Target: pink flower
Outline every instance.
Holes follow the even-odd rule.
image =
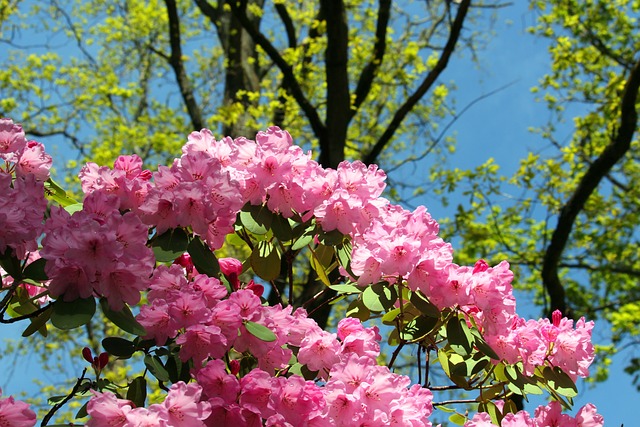
[[[587,404],[580,409],[577,414],[575,418],[576,422],[576,427],[600,427],[604,426],[604,419],[602,415],[598,414],[595,405],[591,404]]]
[[[13,120],[5,118],[1,118],[0,121],[0,158],[12,163],[16,163],[24,150],[27,143],[23,129],[19,124],[14,124]]]
[[[328,371],[339,359],[340,345],[336,339],[336,334],[332,334],[322,330],[314,330],[306,335],[301,344],[298,356],[299,362],[306,365],[312,371]]]
[[[24,402],[15,399],[11,396],[4,398],[0,398],[0,426],[21,427],[31,427],[35,425],[36,421],[36,413],[30,409],[28,404]],[[0,389],[0,396],[2,396],[2,389]]]
[[[100,392],[92,391],[93,395],[87,405],[87,412],[90,418],[86,425],[89,427],[100,427],[104,426],[123,427],[127,425],[127,414],[132,410],[132,405],[130,401],[117,398],[117,396],[111,392]]]
[[[540,406],[536,409],[534,414],[535,424],[536,427],[554,427],[558,426],[567,427],[576,427],[576,422],[569,414],[562,414],[562,409],[561,404],[557,401],[553,401],[545,406]]]
[[[464,427],[496,427],[491,421],[491,416],[487,413],[476,413],[471,420],[467,421],[464,425]]]
[[[236,401],[240,393],[240,384],[235,375],[231,375],[226,372],[225,366],[223,360],[211,360],[201,369],[196,374],[197,381],[203,388],[203,393],[206,397],[211,398],[215,397],[223,399],[227,403],[232,403]]]
[[[201,386],[195,383],[186,384],[181,381],[172,385],[164,402],[160,405],[153,405],[151,406],[159,412],[159,417],[162,421],[161,427],[197,427],[204,426],[204,421],[211,413],[211,409],[210,404],[206,401],[200,401],[202,390]]]
[[[16,166],[16,176],[23,176],[32,175],[39,181],[46,181],[49,177],[50,171],[52,164],[52,157],[44,151],[45,149],[43,144],[33,141],[28,141],[26,146]]]

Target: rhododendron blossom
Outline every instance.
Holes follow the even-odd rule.
[[[27,140],[21,127],[6,118],[0,121],[0,222],[0,255],[14,263],[3,264],[1,292],[14,292],[5,301],[36,315],[32,334],[51,318],[69,321],[61,303],[102,297],[103,313],[121,328],[139,337],[103,340],[106,351],[95,358],[87,347],[82,354],[94,369],[96,380],[79,379],[84,394],[90,390],[87,426],[303,426],[428,426],[435,405],[427,367],[423,386],[391,370],[402,346],[414,346],[428,368],[438,362],[455,385],[470,391],[497,390],[489,399],[480,391],[477,401],[494,400],[501,411],[512,393],[529,393],[521,384],[555,386],[547,376],[558,376],[567,384],[587,375],[595,354],[591,339],[593,321],[564,319],[558,311],[549,319],[529,320],[518,317],[512,285],[513,274],[506,260],[493,266],[481,259],[471,266],[453,264],[453,247],[438,236],[439,226],[423,206],[408,211],[383,197],[386,175],[381,169],[358,162],[341,162],[336,169],[324,168],[293,142],[291,135],[275,126],[257,134],[254,142],[245,138],[216,140],[207,128],[190,134],[180,156],[170,165],[146,171],[139,156],[123,154],[109,168],[88,162],[79,173],[84,195],[81,206],[70,200],[47,207],[43,181],[48,180],[51,160],[40,143]],[[314,271],[308,280],[316,278],[349,302],[350,317],[338,320],[337,331],[324,330],[309,316],[294,284],[294,256],[310,256]],[[563,414],[557,401],[530,412],[500,414],[501,427],[602,426],[603,420],[592,404],[582,407],[574,417]],[[128,359],[135,353],[144,353],[145,372],[124,387],[98,378],[116,358]],[[0,425],[33,426],[36,415],[23,403],[10,398],[0,399]],[[373,316],[392,328],[387,341],[397,346],[385,367],[380,352],[383,326],[362,323]],[[216,251],[234,239],[245,245],[246,259],[216,258]],[[134,388],[154,378],[158,380],[165,395],[143,408],[147,395]],[[488,427],[496,414],[480,413],[467,417],[465,427]],[[64,328],[84,325],[61,321]],[[273,294],[262,298],[266,288]]]

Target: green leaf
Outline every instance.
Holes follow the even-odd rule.
[[[368,309],[373,312],[382,312],[391,309],[394,305],[397,299],[397,292],[395,287],[390,285],[385,282],[380,282],[366,288],[362,294],[362,298],[363,302]]]
[[[77,412],[75,416],[76,420],[77,419],[83,418],[88,416],[87,407],[89,402],[87,401]],[[64,425],[64,426],[68,427],[68,424]]]
[[[542,375],[547,382],[548,386],[559,394],[566,397],[571,398],[577,396],[577,387],[571,378],[559,367],[550,367],[548,366],[544,368]]]
[[[255,322],[249,321],[245,321],[244,325],[249,333],[250,333],[257,338],[263,341],[268,342],[274,342],[277,338],[275,334],[272,330],[265,326]]]
[[[464,356],[471,354],[473,337],[464,319],[460,319],[458,316],[454,316],[449,319],[446,327],[448,342],[452,349],[457,353]]]
[[[331,285],[330,288],[334,290],[340,294],[345,293],[343,294],[348,294],[361,293],[364,291],[356,286],[357,285],[351,284],[338,284],[336,285]]]
[[[457,425],[463,425],[466,423],[467,419],[464,415],[457,413],[453,413],[449,418],[449,420],[453,423]]]
[[[102,340],[102,345],[106,351],[110,354],[114,356],[123,358],[127,358],[131,357],[136,350],[136,348],[133,342],[119,337],[107,337]]]
[[[52,314],[53,310],[53,306],[49,306],[49,307],[37,316],[33,318],[30,318],[31,323],[24,331],[22,334],[23,337],[27,337],[33,334],[38,331],[45,337],[48,335],[46,325]]]
[[[195,267],[199,273],[204,274],[210,277],[218,277],[220,271],[220,267],[217,259],[208,246],[204,243],[200,237],[194,236],[188,246],[187,251],[191,257]]]
[[[146,331],[144,327],[138,323],[128,306],[125,305],[121,311],[113,311],[109,306],[106,298],[100,298],[100,304],[104,315],[117,326],[124,331],[139,336],[146,336]]]
[[[82,211],[84,206],[83,207],[83,203],[74,203],[66,206],[64,206],[64,210],[68,212],[71,216],[72,215],[76,212]]]
[[[479,331],[475,329],[470,329],[471,333],[474,337],[473,343],[481,352],[492,359],[496,360],[500,360],[500,358],[497,354],[489,345],[484,339],[481,335]]]
[[[134,403],[135,407],[144,407],[147,394],[147,389],[146,380],[143,376],[139,376],[132,380],[129,384],[128,391],[127,389],[126,399]]]
[[[485,388],[481,389],[480,397],[484,402],[489,401],[494,399],[502,394],[504,390],[504,388],[503,384],[496,384],[489,387],[490,388]]]
[[[402,312],[402,310],[398,307],[392,310],[391,310],[383,315],[381,319],[382,322],[387,325],[395,325],[396,321],[396,319]]]
[[[348,274],[352,277],[356,277],[355,273],[351,269],[350,261],[351,262],[352,245],[350,241],[346,240],[343,244],[336,246],[336,256],[341,266],[344,267]]]
[[[280,255],[276,247],[270,241],[259,241],[253,250],[250,259],[251,266],[255,273],[261,278],[266,281],[273,281],[280,275],[281,263]]]
[[[183,363],[180,359],[177,350],[171,354],[169,356],[165,366],[168,373],[170,382],[175,383],[179,381],[189,382],[191,380],[189,363],[185,362]]]
[[[43,282],[48,280],[48,277],[45,272],[46,259],[42,258],[39,258],[26,266],[23,274],[25,279],[30,279],[36,282]]]
[[[83,299],[79,299],[69,302],[64,301],[61,299],[56,300],[53,304],[53,311],[51,315],[51,323],[58,329],[66,330],[76,328],[87,324],[93,316],[96,310],[96,303],[94,297]]]
[[[275,216],[265,205],[254,205],[246,204],[239,214],[239,222],[250,232],[257,235],[264,235],[271,228],[273,220]]]
[[[169,373],[165,368],[161,360],[158,356],[147,354],[144,359],[144,363],[147,368],[151,374],[161,382],[166,382],[170,381]]]
[[[44,182],[45,192],[46,196],[51,199],[58,203],[60,206],[65,207],[73,204],[77,204],[78,202],[67,194],[65,190],[52,179],[50,178]]]
[[[176,229],[168,230],[160,236],[156,236],[152,241],[152,248],[157,261],[162,262],[171,262],[186,252],[189,244],[189,237],[183,228],[177,228]]]
[[[303,248],[312,243],[316,232],[316,228],[314,223],[313,225],[306,227],[300,237],[296,239],[291,248],[291,250],[295,251]],[[294,235],[298,228],[298,227],[302,227],[302,225],[294,228]]]
[[[411,292],[410,299],[411,303],[423,314],[427,316],[436,318],[440,317],[440,312],[436,306],[432,303],[418,291]]]
[[[400,337],[405,340],[414,341],[418,340],[424,337],[433,331],[436,326],[439,322],[439,319],[422,315],[415,318],[408,323],[401,332]]]
[[[53,396],[48,398],[47,400],[48,404],[52,406],[64,400],[67,396],[65,395],[59,395],[57,396]]]
[[[319,242],[326,246],[335,246],[343,243],[345,237],[338,229],[327,232],[320,230],[318,234],[318,238]]]
[[[13,250],[11,248],[7,247],[4,253],[0,253],[0,266],[12,277],[16,280],[21,280],[22,276],[22,268],[20,262],[14,254]]]
[[[349,317],[357,318],[362,321],[367,321],[370,317],[370,312],[368,308],[364,304],[360,297],[350,303],[345,314]]]
[[[478,408],[478,412],[485,412],[489,414],[491,418],[492,423],[499,426],[503,417],[501,412],[494,402],[490,401],[479,403]]]
[[[326,286],[331,286],[331,283],[321,257],[326,252],[322,249],[318,253],[315,249],[311,249],[311,253],[310,264],[312,268],[316,273],[318,275],[318,279]],[[319,245],[320,248],[327,248],[325,246]]]
[[[289,219],[283,217],[283,216],[274,214],[271,226],[274,236],[283,242],[289,241],[293,239],[293,232],[291,224]]]

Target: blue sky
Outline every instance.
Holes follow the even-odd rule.
[[[543,125],[549,116],[544,104],[536,103],[530,89],[550,66],[546,50],[547,42],[527,34],[525,30],[535,22],[534,14],[528,10],[526,1],[517,1],[511,6],[500,10],[495,28],[495,37],[490,41],[486,50],[481,52],[481,62],[479,68],[466,59],[457,57],[452,59],[444,79],[455,81],[459,89],[454,95],[459,107],[504,85],[513,82],[509,87],[481,101],[464,114],[453,127],[458,143],[458,150],[451,161],[451,165],[462,168],[471,168],[483,163],[490,157],[494,158],[506,175],[516,170],[518,160],[531,148],[544,147],[544,141],[528,131],[528,127]],[[580,396],[575,400],[576,408],[588,402],[594,403],[605,417],[606,426],[631,426],[637,417],[635,405],[640,404],[640,395],[630,383],[631,378],[622,371],[631,353],[624,353],[615,357],[610,379],[604,383],[593,386],[579,383]],[[35,372],[25,359],[19,361],[10,382],[6,376],[7,371],[0,375],[0,385],[6,394],[17,393],[26,389],[37,390],[29,383]],[[527,295],[519,295],[518,308],[521,315],[537,316],[540,310],[532,305]],[[434,217],[438,219],[450,214],[448,210],[429,204],[430,200],[426,199],[420,203],[425,203]],[[0,329],[0,337],[18,337],[23,326],[6,328]],[[606,325],[596,325],[595,337],[602,340],[606,334]],[[535,405],[531,404],[526,407],[531,411]],[[572,130],[567,126],[567,134]]]

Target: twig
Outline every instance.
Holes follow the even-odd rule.
[[[81,377],[77,381],[72,390],[63,400],[55,404],[44,417],[41,426],[46,426],[47,424],[57,411],[63,406],[71,399],[72,399],[79,390],[82,383],[87,370],[87,368],[84,368]]]

